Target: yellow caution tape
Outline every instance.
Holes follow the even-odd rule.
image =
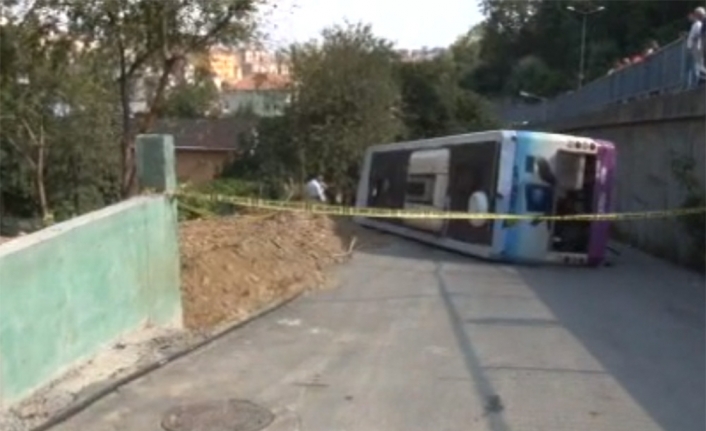
[[[217,215],[207,210],[206,210],[188,205],[182,202],[178,202],[179,209],[180,208],[186,210],[186,211],[201,217],[213,217]]]
[[[408,210],[362,207],[347,207],[334,205],[303,202],[295,202],[271,200],[216,194],[203,194],[178,191],[173,196],[211,202],[228,203],[237,206],[282,211],[304,212],[324,215],[341,216],[355,216],[375,218],[432,219],[468,220],[504,220],[561,221],[606,221],[669,218],[701,214],[706,214],[706,207],[636,212],[564,215],[529,215],[482,213],[472,213],[457,211],[446,211]]]

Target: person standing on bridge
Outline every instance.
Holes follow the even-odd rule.
[[[706,10],[702,7],[698,7],[688,16],[692,24],[686,40],[686,44],[689,67],[687,78],[687,89],[696,86],[704,73],[704,59],[702,43],[702,31],[703,21],[706,17]]]
[[[324,191],[325,189],[325,185],[322,180],[320,175],[312,175],[308,177],[307,182],[305,188],[305,197],[307,201],[318,201],[324,203],[326,202],[326,199]]]
[[[701,6],[698,13],[700,17],[701,21],[701,36],[702,58],[702,65],[704,66],[703,70],[706,74],[706,10]]]

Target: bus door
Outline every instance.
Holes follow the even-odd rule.
[[[404,206],[408,163],[411,151],[402,150],[400,151],[390,151],[375,153],[372,155],[371,166],[369,176],[369,185],[367,206],[371,207],[380,208],[402,209]],[[389,219],[388,221],[392,223],[399,223],[403,220],[397,219]]]

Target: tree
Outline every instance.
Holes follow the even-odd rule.
[[[454,92],[456,85],[453,67],[441,60],[432,60],[423,62],[401,63],[399,67],[399,75],[402,89],[403,115],[407,139],[417,139],[440,136],[447,134],[454,119]]]
[[[485,102],[476,94],[469,90],[462,88],[459,84],[459,76],[462,72],[454,62],[454,57],[448,56],[428,61],[400,64],[399,68],[402,91],[403,115],[407,139],[417,139],[464,133],[491,128],[496,125]]]
[[[347,193],[352,193],[356,183],[355,173],[365,150],[369,146],[393,141],[403,132],[403,125],[400,119],[400,89],[395,74],[396,56],[389,42],[374,35],[369,25],[348,24],[323,30],[323,42],[293,46],[291,54],[294,86],[293,103],[288,113],[296,145],[300,181],[309,172],[325,173],[331,184]]]
[[[585,71],[588,80],[603,76],[616,59],[641,53],[652,38],[662,45],[674,41],[687,26],[684,16],[688,11],[700,5],[700,1],[673,1],[669,0],[639,1],[577,0],[482,0],[481,5],[486,18],[483,24],[483,34],[477,65],[462,78],[463,85],[484,95],[497,96],[516,96],[518,78],[523,75],[523,85],[527,85],[527,75],[544,75],[542,79],[529,79],[536,87],[523,88],[529,92],[551,96],[573,88],[577,82],[581,51],[582,15],[567,10],[567,6],[586,11],[604,7],[604,12],[591,15],[586,38]]]
[[[468,87],[482,94],[494,95],[502,92],[506,78],[512,69],[513,64],[522,53],[521,51],[527,43],[529,25],[540,3],[538,0],[511,1],[489,0],[481,0],[481,8],[487,18],[482,27],[483,35],[479,55],[479,64],[473,72],[473,77],[465,80],[473,84]]]
[[[254,33],[256,26],[255,13],[265,0],[53,0],[69,18],[71,33],[97,46],[108,60],[114,60],[106,66],[114,68],[121,109],[121,151],[122,193],[127,196],[134,188],[134,141],[130,103],[134,87],[139,79],[153,78],[153,85],[148,94],[148,112],[137,127],[137,133],[144,133],[150,129],[163,106],[169,84],[177,65],[189,55],[205,52],[214,45],[232,45],[250,38]]]
[[[344,196],[344,201],[351,201],[358,179],[358,173],[364,152],[369,146],[402,140],[445,135],[493,128],[495,123],[486,104],[480,96],[458,85],[459,69],[452,53],[433,60],[416,63],[403,63],[388,41],[376,37],[369,26],[348,24],[324,30],[322,41],[292,46],[289,55],[293,77],[292,102],[282,117],[262,120],[258,128],[259,134],[250,148],[249,156],[238,162],[229,174],[254,179],[271,178],[273,184],[289,183],[294,177],[302,183],[308,173],[324,174],[329,185]],[[474,42],[475,38],[462,46],[459,42],[459,55]]]
[[[5,154],[19,156],[31,174],[34,193],[42,218],[47,220],[50,216],[46,194],[44,177],[47,146],[47,129],[53,117],[52,108],[62,101],[58,99],[61,83],[61,61],[66,60],[69,47],[62,43],[45,42],[52,33],[52,27],[40,25],[35,16],[28,16],[20,25],[10,22],[2,27],[3,53],[1,104],[2,108],[0,119],[4,142],[13,148]],[[60,68],[57,74],[56,67]]]
[[[180,82],[168,89],[165,96],[165,100],[159,114],[164,117],[187,118],[201,118],[220,113],[219,104],[219,92],[210,74],[203,70],[197,70],[193,80]]]
[[[529,89],[533,93],[541,95],[548,94],[552,94],[556,89],[556,85],[559,80],[555,73],[550,69],[542,59],[532,55],[528,55],[517,62],[512,69],[504,87],[509,94],[516,95]]]
[[[31,217],[37,212],[46,223],[52,221],[56,207],[63,213],[81,211],[81,199],[74,199],[78,204],[69,209],[66,205],[66,197],[79,192],[80,186],[71,182],[81,171],[86,172],[94,181],[87,182],[82,190],[87,190],[97,183],[94,178],[110,174],[110,152],[108,147],[114,138],[115,109],[105,87],[111,78],[100,69],[102,60],[58,30],[57,22],[50,20],[35,2],[34,7],[19,14],[4,14],[5,22],[0,28],[0,48],[3,60],[0,64],[0,127],[3,133],[0,137],[0,164],[3,210]],[[100,192],[92,194],[90,201],[84,203],[91,209],[110,200],[110,177]],[[83,161],[91,158],[90,164],[84,166]]]
[[[459,37],[450,47],[450,51],[452,55],[457,71],[459,83],[463,88],[472,88],[472,84],[470,80],[473,72],[478,66],[480,62],[480,55],[484,30],[484,23],[480,23],[469,29],[469,31]]]

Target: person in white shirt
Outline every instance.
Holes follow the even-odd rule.
[[[686,43],[687,53],[690,65],[687,77],[687,87],[690,88],[696,85],[704,71],[704,59],[702,47],[702,22],[706,16],[706,10],[702,7],[698,7],[688,16],[692,24],[690,30],[687,36]]]
[[[325,189],[325,185],[322,180],[320,176],[310,176],[307,181],[305,188],[305,196],[308,201],[315,201],[326,202],[326,199],[324,191]]]

